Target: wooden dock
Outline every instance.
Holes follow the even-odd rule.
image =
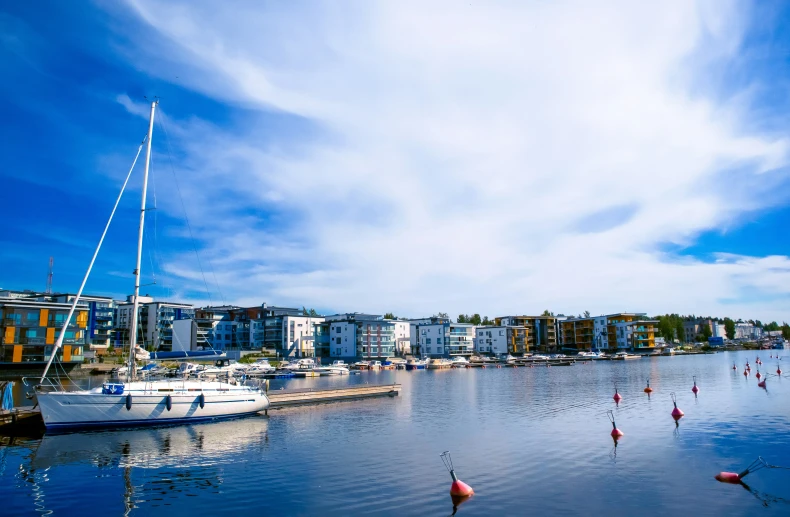
[[[365,384],[329,389],[313,389],[275,390],[268,393],[270,401],[270,409],[277,409],[285,407],[326,402],[348,400],[386,396],[398,396],[402,389],[401,384],[371,385]]]

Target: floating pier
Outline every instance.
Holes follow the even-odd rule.
[[[270,404],[270,409],[277,409],[291,406],[343,400],[348,400],[386,396],[398,396],[402,389],[401,384],[371,385],[366,384],[339,388],[321,389],[311,389],[275,390],[268,393]]]

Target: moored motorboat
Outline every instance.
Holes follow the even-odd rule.
[[[426,369],[426,363],[424,360],[416,359],[412,358],[412,359],[407,360],[405,366],[407,371],[418,370],[422,370]]]

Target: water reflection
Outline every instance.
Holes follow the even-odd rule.
[[[118,478],[119,471],[122,486],[117,492],[122,500],[124,516],[145,503],[161,501],[176,494],[192,495],[207,490],[217,491],[224,482],[221,466],[229,462],[237,463],[246,461],[246,456],[269,448],[268,417],[254,417],[236,420],[181,426],[46,435],[33,447],[34,442],[18,443],[30,447],[30,459],[27,465],[21,464],[17,478],[29,486],[35,510],[45,516],[53,511],[47,507],[46,493],[50,482],[49,473],[75,467],[91,467],[96,478]],[[155,471],[153,475],[141,473],[146,471]]]

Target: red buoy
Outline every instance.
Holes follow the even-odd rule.
[[[610,435],[615,441],[622,437],[624,433],[616,427],[613,413],[610,409],[607,414],[612,424],[613,428]]]
[[[744,376],[748,376],[749,375],[749,371],[748,370],[744,370],[743,374]]]
[[[684,415],[683,411],[678,408],[676,402],[676,397],[674,393],[670,393],[673,402],[674,408],[671,413],[672,417],[677,420],[683,417]]]
[[[654,390],[650,387],[649,380],[648,378],[647,383],[647,385],[645,389],[644,390],[645,393],[650,393]]]
[[[697,377],[693,376],[693,386],[691,391],[696,395],[699,391],[699,389],[696,384],[696,378]]]
[[[615,389],[615,393],[613,397],[613,401],[618,402],[622,400],[622,396],[618,393],[616,386]]]
[[[733,370],[737,370],[737,367],[735,363],[734,363],[732,368]]]
[[[766,388],[766,379],[764,379],[760,382],[758,382],[758,387],[762,388]]]
[[[756,378],[759,380],[762,377],[759,371],[759,369],[756,374]]]
[[[450,495],[454,497],[468,497],[474,494],[472,487],[457,478],[449,451],[445,451],[440,456],[444,464],[450,473],[451,477],[453,481],[450,490]]]
[[[731,472],[721,472],[715,476],[715,479],[721,482],[726,483],[739,484],[741,483],[741,479],[739,474]]]
[[[778,366],[776,371],[777,375],[781,375],[782,373],[782,371],[779,366]]]

